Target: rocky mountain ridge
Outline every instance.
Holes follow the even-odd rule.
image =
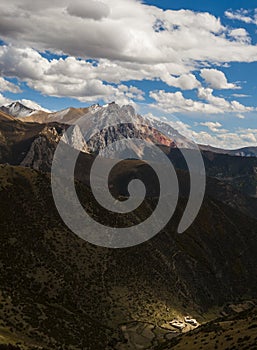
[[[54,122],[71,125],[81,120],[80,124],[83,124],[85,130],[95,131],[102,140],[109,137],[111,133],[110,130],[103,132],[107,125],[115,126],[129,123],[139,127],[141,125],[151,127],[163,135],[156,137],[150,137],[151,141],[160,144],[167,145],[175,141],[179,147],[186,148],[192,148],[192,143],[171,127],[169,123],[157,118],[151,118],[147,116],[142,117],[137,114],[132,106],[126,106],[120,107],[114,102],[108,104],[104,106],[97,104],[83,108],[76,108],[70,107],[60,111],[53,112],[42,110],[32,109],[17,101],[5,106],[0,107],[2,111],[25,122],[50,123]],[[225,154],[233,156],[246,157],[257,157],[257,147],[248,147],[232,150],[228,150],[217,148],[207,145],[199,145],[201,150],[219,154]],[[120,129],[116,133],[110,140],[120,138],[120,134],[127,137],[131,131],[125,129],[123,135]],[[89,149],[95,151],[98,147],[91,142]],[[133,130],[132,135],[138,135],[138,130]],[[87,138],[92,135],[86,134]],[[105,116],[109,114],[107,119]],[[115,115],[114,111],[116,111],[116,117]]]
[[[182,235],[177,234],[177,227],[188,199],[189,176],[185,162],[177,146],[186,147],[188,141],[167,125],[157,120],[145,120],[130,106],[119,107],[116,103],[103,107],[95,106],[75,118],[79,125],[65,123],[74,119],[73,110],[58,116],[59,120],[45,123],[23,122],[24,118],[11,117],[0,110],[0,231],[0,342],[10,343],[22,350],[59,350],[102,349],[106,350],[161,349],[193,345],[198,350],[200,342],[205,338],[205,328],[200,328],[187,335],[181,335],[179,330],[170,326],[170,321],[190,315],[202,324],[218,316],[225,303],[235,303],[239,300],[256,298],[256,258],[257,244],[256,219],[257,202],[253,195],[257,185],[257,158],[214,153],[209,150],[202,151],[208,176],[206,194],[202,208],[193,225]],[[144,203],[134,212],[124,215],[108,212],[96,203],[89,186],[90,169],[97,153],[105,146],[124,137],[128,139],[134,137],[153,142],[163,149],[176,168],[180,189],[180,198],[174,217],[160,233],[151,240],[139,246],[124,250],[112,250],[93,246],[79,238],[69,231],[60,218],[53,201],[50,182],[51,165],[54,153],[61,139],[66,143],[66,147],[81,150],[75,171],[76,187],[79,198],[85,209],[95,220],[112,227],[123,227],[143,221],[154,209],[158,192],[158,180],[143,161],[129,159],[118,164],[110,175],[109,182],[113,196],[117,199],[126,199],[128,183],[135,178],[142,179],[148,190]],[[226,327],[228,319],[218,323],[207,323],[206,328],[212,338],[212,328]],[[226,329],[231,345],[235,334]],[[248,317],[254,327],[254,315]],[[248,330],[239,323],[248,338]],[[213,342],[210,338],[210,347],[205,349],[213,350]],[[245,346],[254,342],[243,340]],[[142,150],[136,149],[143,156]]]

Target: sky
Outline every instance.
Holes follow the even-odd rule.
[[[132,104],[140,114],[166,118],[178,131],[200,143],[229,149],[257,145],[257,8],[252,0],[245,1],[231,0],[221,2],[216,0],[196,0],[192,1],[178,0],[144,0],[47,0],[43,1],[25,0],[1,0],[0,27],[0,106],[19,99],[29,106],[39,105],[50,111],[64,109],[70,106],[77,107],[87,106],[96,103],[103,104],[114,101],[120,104]]]

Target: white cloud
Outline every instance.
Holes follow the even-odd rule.
[[[207,127],[209,130],[215,133],[221,133],[228,132],[228,130],[220,128],[223,127],[221,126],[223,125],[218,122],[203,122],[199,123],[199,125]]]
[[[201,72],[201,76],[210,87],[214,89],[236,89],[240,88],[235,84],[231,83],[228,83],[227,79],[224,73],[223,72],[216,69],[202,69]]]
[[[207,88],[202,88],[202,87],[198,89],[198,96],[199,98],[207,101],[211,106],[216,107],[220,109],[220,113],[229,112],[250,112],[254,110],[254,108],[252,107],[245,106],[240,103],[239,102],[234,100],[230,102],[221,97],[217,97],[213,95],[213,89]]]
[[[250,97],[252,96],[245,94],[232,94],[233,97],[243,98]]]
[[[257,142],[257,129],[252,128],[237,128],[233,131],[229,131],[223,128],[221,123],[217,122],[208,122],[210,121],[195,124],[195,127],[202,126],[208,127],[209,131],[197,131],[188,124],[181,121],[177,118],[170,120],[168,118],[168,123],[176,130],[183,135],[191,140],[199,144],[210,145],[214,147],[222,148],[227,149],[237,149],[243,147],[252,146],[256,146]],[[159,117],[160,120],[164,119],[167,123],[167,118],[163,117]],[[151,113],[146,116],[154,117]]]
[[[162,79],[167,85],[176,87],[181,89],[182,90],[191,90],[196,88],[200,86],[201,85],[200,83],[193,74],[183,74],[179,77],[174,77],[167,73],[166,76],[164,75],[161,76]]]
[[[211,145],[211,146],[220,148],[229,149],[236,149],[249,146],[256,146],[257,139],[253,132],[257,131],[253,129],[252,131],[243,130],[239,130],[235,132],[226,133],[219,135],[212,135],[206,132],[193,133],[196,140],[199,144]]]
[[[255,12],[251,17],[251,11],[246,9],[241,9],[235,11],[229,10],[225,12],[226,17],[232,20],[236,20],[241,21],[248,24],[253,23],[253,24],[257,24],[257,14],[256,10]]]
[[[251,41],[251,39],[248,32],[243,28],[238,28],[230,31],[229,36],[230,36],[235,39],[239,42],[246,43],[250,43]]]
[[[124,82],[132,80],[160,80],[172,87],[183,90],[201,89],[201,85],[195,76],[202,67],[208,67],[212,64],[222,65],[232,62],[257,62],[257,46],[251,44],[247,32],[242,28],[232,29],[224,26],[218,18],[208,13],[203,13],[186,10],[163,10],[154,6],[149,6],[138,0],[74,0],[47,0],[43,1],[21,0],[2,0],[0,16],[0,35],[9,45],[5,47],[0,46],[0,73],[6,77],[15,77],[27,83],[30,87],[50,96],[71,97],[86,102],[94,102],[100,99],[107,101],[116,100],[132,103],[143,98],[143,93],[124,89]],[[174,104],[174,108],[167,100],[168,110],[175,111],[197,111],[207,113],[223,113],[222,106],[227,110],[242,112],[249,110],[236,101],[229,102],[213,96],[212,92],[207,96],[205,91],[200,93],[205,96],[207,103],[184,98],[180,92],[169,95]],[[228,82],[223,72],[204,68],[201,73],[211,88],[220,89],[236,88],[235,84]],[[70,57],[64,59],[55,59],[50,62],[39,53],[46,50],[59,54],[64,53]],[[96,59],[96,64],[85,61],[90,58]]]
[[[176,112],[185,113],[194,113],[217,114],[226,112],[230,113],[231,112],[236,113],[249,112],[254,110],[254,108],[245,106],[236,101],[229,102],[223,98],[217,97],[213,95],[213,90],[209,88],[202,88],[202,87],[198,89],[198,97],[207,102],[195,101],[191,99],[186,99],[180,91],[173,93],[169,92],[165,92],[164,90],[150,92],[150,97],[157,102],[151,106],[164,111],[167,113],[172,113]]]
[[[184,112],[188,113],[191,112],[212,113],[219,113],[219,109],[210,105],[190,99],[186,99],[180,91],[173,93],[169,92],[165,92],[163,89],[159,91],[154,91],[150,92],[150,97],[158,103],[152,105],[152,107],[155,107],[168,113],[173,113],[178,112],[182,113]]]
[[[20,88],[16,85],[8,81],[2,77],[0,77],[0,92],[5,92],[9,91],[7,92],[17,93],[21,92]]]
[[[142,101],[144,92],[132,86],[128,87],[122,84],[115,86],[107,83],[114,80],[119,82],[121,76],[114,78],[112,74],[117,66],[110,64],[110,70],[108,71],[106,62],[101,62],[96,68],[93,64],[70,57],[63,59],[49,61],[34,50],[29,48],[23,49],[10,46],[0,46],[0,71],[4,76],[15,77],[27,83],[29,87],[49,96],[66,97],[71,97],[79,100],[83,102],[93,102],[102,99],[108,102],[111,100],[122,101],[125,103],[133,103],[133,99]],[[120,70],[119,75],[125,73]],[[107,81],[106,85],[102,81]]]
[[[11,100],[7,98],[0,93],[0,106],[7,104],[11,102]]]
[[[44,6],[39,2],[33,2],[29,0],[2,0],[0,18],[0,35],[8,42],[18,45],[29,46],[42,51],[47,50],[66,53],[71,56],[87,58],[102,58],[127,62],[134,62],[150,64],[167,63],[172,62],[184,66],[197,60],[222,63],[230,61],[250,62],[257,60],[257,47],[230,37],[228,28],[222,25],[220,19],[208,13],[199,13],[188,10],[173,11],[169,10],[165,11],[153,6],[149,6],[139,1],[133,0],[118,0],[85,1],[49,0],[44,0]],[[164,31],[156,31],[155,27],[156,21],[163,23]]]
[[[99,20],[106,17],[110,14],[110,9],[107,5],[102,2],[98,1],[97,1],[88,0],[83,2],[79,1],[74,1],[70,4],[68,5],[67,10],[68,13],[73,16],[77,16],[77,17],[90,19]]]
[[[233,131],[223,131],[213,132],[209,133],[204,131],[199,132],[193,131],[192,134],[196,142],[200,144],[210,145],[214,147],[222,148],[227,149],[236,149],[244,147],[252,146],[256,146],[257,142],[257,129],[247,129],[239,128]]]

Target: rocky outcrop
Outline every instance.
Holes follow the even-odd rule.
[[[58,132],[55,127],[45,126],[45,128],[40,132],[38,137],[32,142],[30,149],[23,160],[20,165],[38,170],[49,172],[51,169],[52,162],[56,148],[61,139],[67,144],[71,147],[85,153],[88,153],[88,148],[79,127],[75,126],[66,133],[64,137],[63,135],[65,128]]]
[[[32,143],[30,148],[28,152],[23,160],[20,165],[23,166],[32,168],[37,170],[46,171],[50,171],[55,150],[60,139],[61,135],[58,134],[57,130],[53,127],[45,127],[39,134],[39,135]]]

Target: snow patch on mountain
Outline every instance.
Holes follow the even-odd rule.
[[[45,111],[43,112],[49,111],[43,108],[39,105],[29,100],[22,100],[20,101],[16,101],[6,105],[1,106],[0,109],[4,112],[14,117],[18,118],[22,118],[33,115],[33,114],[38,112],[39,111]]]

